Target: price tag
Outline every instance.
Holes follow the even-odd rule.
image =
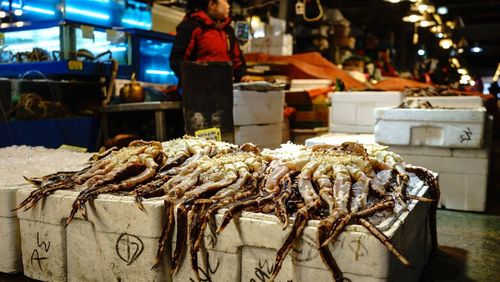
[[[83,70],[83,62],[78,61],[74,60],[72,60],[68,62],[68,69],[71,70],[75,71],[79,71]]]
[[[220,141],[222,140],[221,136],[221,132],[219,128],[208,128],[210,129],[206,129],[195,131],[195,136],[201,138],[203,138],[209,140]]]
[[[80,27],[82,31],[82,37],[85,38],[94,40],[94,27],[85,25],[81,25]]]

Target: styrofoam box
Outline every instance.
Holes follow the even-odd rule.
[[[348,226],[335,243],[329,247],[344,276],[352,281],[417,281],[427,261],[430,250],[430,235],[427,221],[428,203],[413,201],[409,210],[385,222],[385,227],[379,227],[412,263],[414,269],[406,268],[373,236],[364,227],[357,225]],[[282,245],[291,230],[291,224],[284,231],[274,215],[267,215],[243,212],[241,216],[228,225],[224,231],[215,237],[213,229],[207,228],[205,235],[205,251],[199,252],[198,259],[202,281],[268,281],[275,260],[276,252]],[[332,277],[326,265],[322,262],[317,249],[317,231],[318,221],[310,220],[301,238],[287,256],[275,281],[331,281]],[[195,277],[187,254],[177,275],[173,276],[173,281],[189,281]],[[215,221],[218,226],[222,219],[223,209],[215,217]],[[419,195],[423,195],[427,188],[419,181],[421,188]]]
[[[333,81],[329,79],[292,79],[291,82],[290,87],[290,91],[301,91],[319,88],[328,87],[332,85]]]
[[[390,92],[363,91],[357,92],[335,92],[329,94],[331,102],[330,113],[330,132],[360,133],[372,133],[374,129],[375,121],[374,109],[382,107],[391,107],[398,106],[403,102],[405,95],[401,92]]]
[[[2,243],[0,243],[0,272],[9,273],[17,273],[22,271],[21,246],[21,242],[19,230],[19,222],[15,211],[11,211],[16,207],[16,191],[28,185],[26,184],[20,184],[18,185],[8,185],[0,188],[0,238],[2,238]]]
[[[247,143],[252,143],[261,148],[273,148],[277,147],[281,144],[282,134],[282,123],[273,123],[275,124],[257,125],[253,125],[241,126],[235,127],[235,144],[241,145]]]
[[[335,145],[339,145],[345,142],[355,142],[363,144],[375,144],[374,134],[358,134],[336,133],[330,133],[324,135],[312,138],[305,140],[305,145],[309,147],[316,145],[325,144]]]
[[[376,109],[375,142],[382,144],[390,145],[421,146],[430,146],[454,148],[481,148],[483,144],[486,118],[486,111],[484,107],[472,109],[408,109],[392,108]]]
[[[489,149],[455,149],[421,146],[395,146],[391,145],[388,149],[400,155],[408,163],[425,167],[439,173],[439,181],[441,192],[441,196],[439,205],[444,208],[469,211],[485,211],[486,205],[487,187],[489,160]],[[376,142],[373,134],[328,134],[322,136],[306,140],[306,145],[311,146],[321,144],[328,144],[337,145],[347,141],[358,142],[364,144],[372,144]]]
[[[389,146],[391,150],[401,155],[405,162],[425,167],[439,173],[439,181],[441,193],[440,203],[440,207],[450,209],[481,212],[486,210],[486,203],[488,179],[489,157],[489,150],[485,149],[456,149],[425,147],[404,146]]]
[[[168,259],[163,258],[163,262],[156,270],[151,270],[156,254],[158,246],[158,240],[161,233],[164,210],[163,200],[155,199],[149,199],[144,201],[145,212],[138,209],[133,197],[125,196],[101,195],[91,203],[86,205],[88,220],[83,220],[79,213],[66,229],[64,226],[77,193],[72,191],[57,191],[26,212],[18,211],[20,226],[23,266],[25,275],[34,279],[46,281],[170,281],[170,276]],[[18,203],[27,197],[34,188],[25,188],[17,191],[17,199]]]
[[[282,35],[274,35],[258,38],[254,38],[250,39],[249,46],[249,52],[254,53],[265,53],[271,55],[284,55],[284,56],[293,54],[293,36],[290,34],[284,34]]]
[[[284,97],[284,91],[246,91],[234,90],[234,105],[233,110],[234,122],[234,126],[264,124],[279,123],[283,122],[283,114],[285,102]]]
[[[82,164],[90,157],[90,154],[85,154],[60,150],[51,149],[40,147],[16,146],[0,148],[0,238],[2,238],[0,245],[0,272],[9,273],[15,273],[22,272],[23,268],[21,255],[21,243],[19,227],[19,222],[16,212],[11,211],[16,207],[16,194],[18,190],[30,186],[23,178],[23,175],[28,176],[39,176],[55,172],[58,167],[62,167],[66,170],[75,170],[83,168]]]
[[[430,102],[432,106],[440,107],[453,108],[479,108],[483,106],[483,100],[478,96],[432,96],[428,97],[407,97],[406,100],[426,101]]]

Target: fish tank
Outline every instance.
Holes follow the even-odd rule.
[[[169,57],[173,46],[173,42],[168,42],[147,38],[140,38],[139,43],[140,64],[139,77],[140,80],[154,83],[167,84],[177,84],[178,80],[174,73],[170,67]]]
[[[90,62],[98,62],[114,60],[118,61],[120,65],[130,65],[131,61],[130,35],[126,32],[106,28],[91,26],[69,21],[50,21],[48,22],[39,22],[20,26],[16,23],[6,28],[0,29],[0,63],[23,63],[46,62],[65,60],[74,60]]]
[[[7,0],[2,0],[0,3],[0,10],[7,13],[15,14],[14,22],[37,22],[51,20],[67,20],[106,27],[136,28],[149,30],[152,26],[152,21],[151,4],[146,1],[136,0]]]

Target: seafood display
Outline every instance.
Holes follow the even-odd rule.
[[[198,254],[203,245],[205,231],[216,213],[222,210],[224,215],[216,233],[221,233],[234,218],[243,211],[268,214],[274,214],[285,228],[291,226],[291,230],[277,253],[270,280],[276,278],[287,255],[301,236],[309,220],[319,220],[317,235],[318,251],[322,260],[328,267],[335,281],[342,281],[343,276],[328,247],[348,225],[355,224],[363,226],[406,266],[411,266],[411,262],[397,249],[377,226],[382,220],[408,208],[411,201],[431,201],[430,224],[433,246],[437,247],[435,215],[440,194],[437,181],[433,173],[423,168],[408,165],[396,154],[388,151],[386,147],[348,142],[338,146],[328,145],[318,145],[310,148],[292,144],[284,144],[278,149],[261,151],[250,143],[241,146],[191,137],[185,137],[162,143],[154,141],[134,141],[127,147],[120,149],[113,148],[94,156],[87,168],[76,172],[62,172],[40,177],[25,179],[38,187],[16,209],[29,209],[42,199],[57,190],[72,189],[79,193],[73,204],[71,213],[66,224],[70,223],[78,211],[85,218],[86,203],[105,193],[121,194],[134,196],[138,208],[143,210],[142,199],[162,196],[165,206],[164,223],[153,268],[161,264],[160,260],[176,229],[176,243],[171,258],[172,275],[176,274],[183,256],[187,253],[196,276],[199,281]],[[418,177],[429,186],[430,198],[413,195],[409,188],[410,177]]]

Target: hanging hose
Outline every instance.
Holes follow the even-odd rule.
[[[319,20],[323,17],[324,13],[323,7],[322,6],[320,0],[316,0],[316,1],[318,8],[319,11],[317,16],[313,18],[308,18],[307,15],[307,5],[303,6],[306,8],[304,8],[303,19],[307,22],[314,22]],[[301,0],[300,2],[302,2]]]

